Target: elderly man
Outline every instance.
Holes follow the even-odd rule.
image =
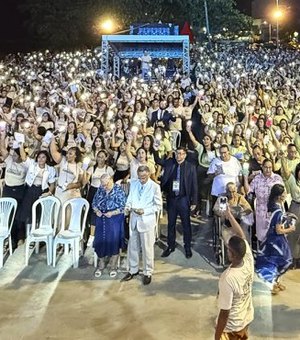
[[[162,209],[162,199],[160,186],[150,179],[150,171],[147,165],[143,165],[138,168],[138,180],[132,180],[130,184],[130,192],[126,204],[125,211],[130,212],[130,236],[128,248],[129,272],[125,275],[121,281],[129,281],[135,276],[139,274],[139,256],[140,248],[142,248],[143,270],[143,284],[146,285],[150,284],[154,267],[154,249],[155,237],[156,213]]]
[[[206,174],[210,175],[213,180],[212,189],[211,193],[213,197],[213,203],[215,203],[217,197],[226,191],[226,185],[230,182],[234,182],[238,187],[241,180],[241,166],[238,160],[230,155],[229,149],[228,145],[224,144],[219,147],[220,158],[216,158],[212,161],[208,170]]]

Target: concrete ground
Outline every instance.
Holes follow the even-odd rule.
[[[32,253],[29,266],[24,267],[24,246],[17,249],[13,256],[9,257],[0,272],[0,336],[0,340],[71,339],[129,339],[166,340],[170,339],[199,340],[213,339],[215,318],[217,314],[216,299],[218,280],[222,268],[215,264],[211,240],[211,222],[204,219],[193,224],[193,257],[187,261],[184,255],[180,225],[178,229],[178,248],[166,260],[160,257],[163,245],[162,241],[155,247],[156,265],[152,283],[148,286],[142,286],[141,276],[129,282],[119,283],[124,273],[119,273],[117,279],[110,279],[106,272],[99,280],[93,277],[92,253],[89,249],[81,260],[79,269],[70,268],[71,255],[63,255],[58,259],[57,268],[47,267],[44,247],[38,255]],[[288,272],[283,279],[288,289],[275,297],[271,296],[265,285],[257,279],[254,286],[255,320],[251,326],[249,338],[253,340],[284,339],[300,339],[300,270]],[[161,234],[166,234],[164,226]]]

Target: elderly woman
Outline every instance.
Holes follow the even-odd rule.
[[[271,285],[272,291],[271,289],[272,294],[278,294],[281,290],[285,290],[285,286],[279,283],[279,277],[283,275],[288,269],[292,262],[292,257],[291,252],[286,235],[294,231],[296,226],[290,225],[284,225],[282,217],[284,213],[283,207],[286,197],[286,192],[284,186],[280,184],[275,184],[271,190],[267,205],[269,226],[268,227],[266,237],[261,245],[261,249],[256,260],[256,272],[262,279]]]
[[[268,231],[267,214],[268,210],[267,206],[270,193],[271,189],[274,184],[284,184],[281,176],[273,173],[273,165],[271,160],[265,159],[262,164],[262,173],[257,173],[249,186],[248,177],[249,176],[245,176],[245,182],[244,180],[245,189],[247,193],[253,193],[256,197],[255,221],[256,227],[256,234],[258,241],[262,242],[265,238]]]
[[[114,173],[113,169],[107,165],[108,155],[107,150],[100,150],[97,155],[96,158],[97,163],[92,167],[91,166],[85,174],[83,186],[85,186],[90,180],[90,184],[87,196],[87,199],[90,204],[89,221],[91,227],[90,232],[90,236],[88,241],[87,246],[92,246],[94,240],[95,222],[96,217],[93,211],[92,207],[92,203],[95,195],[98,189],[101,184],[100,180],[102,175],[107,174],[113,177]]]
[[[117,262],[120,248],[122,248],[124,236],[124,210],[126,199],[125,193],[120,186],[114,184],[112,177],[107,174],[103,174],[100,179],[100,186],[93,200],[92,207],[96,215],[96,227],[94,243],[93,245],[96,253],[99,259],[99,265],[95,273],[95,277],[100,277],[105,267],[105,257],[109,257],[110,259],[109,263],[110,277],[116,277],[117,273]]]
[[[228,204],[231,212],[235,218],[241,226],[248,242],[251,243],[251,236],[250,227],[254,224],[252,209],[250,205],[243,195],[239,194],[237,191],[237,187],[235,183],[229,182],[226,186],[226,193],[218,198],[213,209],[217,215],[223,217],[224,213],[220,207],[220,202],[222,197],[227,197]],[[227,226],[227,220],[226,223]]]

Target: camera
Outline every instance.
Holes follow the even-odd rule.
[[[219,203],[219,207],[220,211],[225,212],[227,208],[228,201],[227,197],[222,196],[221,198],[220,196]]]

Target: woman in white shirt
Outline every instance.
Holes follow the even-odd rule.
[[[90,235],[87,246],[91,246],[93,242],[94,238],[95,226],[96,215],[92,209],[92,204],[94,196],[98,189],[101,183],[100,179],[102,175],[106,174],[113,178],[114,171],[111,167],[107,165],[108,155],[107,150],[100,150],[97,155],[96,160],[96,164],[88,169],[84,177],[84,187],[90,180],[90,185],[87,197],[87,199],[90,204],[89,219],[91,227],[90,231]]]
[[[50,143],[50,152],[53,159],[58,165],[59,172],[57,182],[57,186],[55,192],[55,196],[60,199],[62,204],[68,200],[72,198],[81,197],[80,189],[82,186],[83,175],[83,171],[79,163],[81,159],[81,152],[77,147],[73,147],[69,148],[64,158],[59,150],[58,152],[54,139]]]
[[[24,196],[25,190],[25,179],[28,167],[26,162],[22,162],[19,149],[10,149],[10,151],[7,150],[6,145],[5,138],[1,138],[0,147],[1,156],[3,160],[5,166],[4,185],[3,190],[2,197],[8,197],[16,199],[18,204],[17,206],[16,217],[11,232],[13,249],[17,248],[18,238],[18,225],[16,220],[20,213],[20,209],[22,201]]]
[[[52,129],[54,129],[54,124],[50,117],[50,114],[48,112],[44,112],[42,116],[42,120],[39,126],[43,127],[47,130]]]
[[[127,146],[126,142],[122,142],[117,152],[114,153],[114,163],[116,171],[115,172],[114,178],[114,182],[128,178],[130,167],[130,161],[126,150]]]
[[[155,169],[152,163],[147,160],[147,154],[146,150],[142,147],[141,147],[137,149],[137,154],[135,159],[131,154],[129,150],[128,152],[128,156],[131,161],[130,162],[130,179],[138,179],[137,168],[138,170],[139,166],[146,165],[149,167],[152,180],[155,176]]]
[[[25,224],[30,224],[32,219],[32,207],[33,203],[41,197],[45,197],[53,194],[54,190],[54,185],[56,177],[56,173],[54,167],[48,165],[50,160],[49,155],[47,151],[39,151],[35,159],[28,158],[24,150],[23,145],[21,145],[20,150],[20,154],[22,159],[26,164],[28,168],[25,179],[26,187],[25,193],[22,202],[19,216],[17,217],[19,224],[18,237],[21,242],[25,239]]]

